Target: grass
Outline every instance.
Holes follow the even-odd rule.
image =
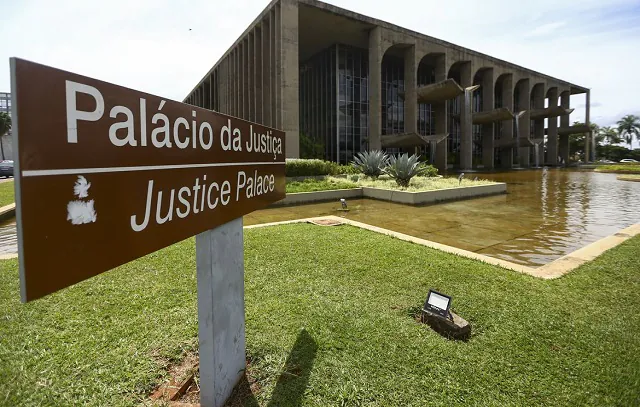
[[[307,179],[303,181],[299,181],[287,182],[286,187],[286,193],[292,193],[309,192],[329,190],[346,189],[351,189],[359,187],[355,183],[342,179],[330,177],[322,180]]]
[[[640,237],[636,237],[559,280],[541,280],[352,227],[318,227],[310,225],[287,225],[245,230],[247,346],[257,393],[245,400],[245,405],[366,406],[451,406],[455,405],[512,406],[565,406],[638,405],[640,401],[640,295]],[[36,302],[19,305],[17,261],[0,262],[0,405],[135,405],[144,400],[161,378],[168,364],[196,346],[197,329],[194,242],[190,239]],[[453,309],[473,324],[473,335],[468,343],[448,341],[412,318],[431,287],[453,296]]]
[[[615,165],[604,165],[600,166],[595,169],[596,172],[617,173],[640,174],[640,164],[617,164]]]
[[[0,207],[8,205],[15,202],[14,189],[14,180],[2,182],[0,184]]]
[[[348,189],[360,187],[368,187],[416,192],[428,191],[435,190],[460,187],[492,184],[496,182],[485,180],[476,180],[464,179],[460,182],[455,178],[431,177],[415,177],[411,180],[408,188],[401,187],[392,179],[388,176],[384,175],[375,180],[363,175],[351,175],[346,178],[328,177],[322,180],[307,179],[303,181],[287,182],[287,193],[307,192],[342,189]]]
[[[618,175],[617,178],[618,180],[627,181],[633,181],[640,182],[640,174],[629,174],[625,175]]]

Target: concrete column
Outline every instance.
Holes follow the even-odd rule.
[[[418,113],[417,90],[417,72],[416,49],[415,44],[405,50],[404,55],[404,90],[405,94],[404,103],[404,124],[405,132],[409,133],[411,132],[418,133]]]
[[[485,169],[494,169],[494,128],[495,124],[493,123],[482,125],[482,144],[483,148],[482,157],[483,165]],[[483,71],[481,92],[483,100],[482,109],[484,111],[490,111],[494,109],[495,101],[495,86],[494,69],[488,69]]]
[[[530,120],[530,110],[531,106],[530,89],[529,79],[527,79],[518,83],[519,89],[519,110],[526,112],[519,118],[519,130],[520,134],[515,136],[522,138],[520,139],[530,138],[531,125]],[[520,147],[518,154],[519,166],[525,168],[530,166],[530,151],[529,147]]]
[[[263,71],[264,73],[262,26],[254,28],[255,48],[254,59],[255,91],[254,104],[255,102],[255,121],[264,125],[264,113],[263,90],[264,89],[263,82]]]
[[[281,0],[281,52],[280,57],[282,61],[281,74],[281,91],[280,108],[282,111],[282,129],[286,135],[286,156],[289,158],[299,158],[299,139],[300,135],[299,126],[299,57],[298,50],[299,46],[298,39],[298,0]]]
[[[216,92],[218,89],[218,87],[216,79],[218,75],[218,67],[211,72],[211,76],[209,78],[209,109],[214,110],[215,112],[218,103],[216,99]]]
[[[383,55],[381,33],[381,27],[376,27],[369,32],[369,48],[368,52],[369,64],[369,79],[368,83],[369,101],[369,150],[381,150],[381,128],[382,124],[381,111],[381,66]]]
[[[254,71],[255,67],[255,40],[253,31],[247,34],[247,57],[246,62],[247,78],[246,76],[247,89],[246,93],[247,99],[247,120],[255,121],[255,75]]]
[[[250,95],[251,91],[250,84],[250,79],[249,56],[251,55],[249,51],[249,47],[250,43],[249,39],[250,35],[247,35],[243,41],[243,48],[241,68],[242,70],[242,80],[243,86],[242,90],[243,112],[242,118],[246,120],[250,120]]]
[[[534,106],[531,108],[538,109],[545,109],[545,98],[546,88],[544,84],[538,84],[534,89]],[[539,140],[544,140],[544,119],[538,119],[534,121],[534,139]],[[538,161],[538,165],[543,166],[544,164],[544,142],[542,141],[533,148],[537,149]],[[532,165],[536,165],[535,161]],[[534,160],[535,158],[535,151],[534,153]]]
[[[244,275],[243,221],[240,217],[212,230],[204,232],[196,236],[197,279],[200,384],[200,405],[204,407],[223,406],[235,386],[243,375],[246,365],[245,342]]]
[[[507,75],[502,82],[502,94],[503,106],[509,109],[513,112],[514,107],[513,84],[513,75]],[[513,148],[503,147],[500,152],[501,158],[501,167],[507,169],[513,168]],[[502,126],[501,139],[505,139],[508,140],[513,139],[513,121],[506,121],[499,124]]]
[[[590,89],[588,89],[586,93],[585,119],[586,126],[590,126]],[[589,160],[593,162],[596,160],[596,135],[589,132],[590,136],[591,154]]]
[[[279,115],[278,94],[279,85],[278,78],[279,56],[276,34],[278,32],[276,28],[278,25],[280,19],[276,20],[276,11],[277,5],[271,10],[270,21],[270,27],[271,31],[270,40],[271,46],[270,65],[271,75],[270,82],[271,104],[271,112],[272,116],[271,121],[271,126],[275,128],[279,128],[279,123],[278,119]]]
[[[220,112],[224,114],[228,114],[228,105],[227,107],[228,99],[228,58],[224,58],[220,63],[218,70],[218,74],[216,76],[217,80],[218,92],[218,108]]]
[[[563,135],[559,137],[559,148],[558,148],[560,157],[564,160],[564,165],[568,165],[570,151],[569,146],[569,135]],[[562,92],[560,99],[560,106],[566,109],[570,109],[570,91]],[[570,115],[565,115],[560,117],[560,127],[564,128],[569,127],[570,119]]]
[[[552,166],[558,166],[558,117],[553,117],[548,119],[547,142],[547,163]],[[558,106],[558,93],[557,88],[552,88],[548,94],[549,98],[549,103],[548,105],[550,108]]]
[[[239,65],[240,59],[240,54],[241,46],[242,45],[238,44],[235,49],[234,54],[234,112],[234,116],[241,117],[240,103],[241,87],[240,88],[241,78]]]
[[[460,120],[461,134],[460,138],[461,142],[460,151],[460,170],[468,170],[472,168],[473,137],[472,114],[471,110],[472,104],[473,93],[466,90],[465,93],[459,97],[462,98]],[[468,62],[463,64],[460,69],[460,75],[462,88],[467,88],[473,85],[472,63]]]
[[[270,24],[270,15],[265,17],[262,23],[262,80],[263,84],[262,93],[263,117],[262,123],[268,126],[272,126],[271,122],[272,118],[271,109],[271,75],[271,39],[270,35],[271,31]]]
[[[434,110],[435,128],[436,134],[444,134],[448,133],[447,101],[432,104]],[[448,138],[446,138],[436,144],[435,165],[441,174],[447,171],[448,163]],[[446,59],[446,55],[442,54],[436,58],[435,69],[435,79],[436,83],[447,79]]]

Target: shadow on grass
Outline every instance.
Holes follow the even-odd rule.
[[[298,335],[297,339],[285,363],[284,369],[277,382],[270,401],[268,407],[283,406],[300,406],[307,386],[318,347],[316,343],[306,330],[303,329]]]
[[[316,342],[307,331],[303,329],[298,335],[295,343],[285,363],[283,370],[278,379],[270,400],[267,405],[268,407],[285,406],[300,406],[309,380],[318,347]],[[236,387],[229,401],[225,406],[230,407],[258,407],[259,405],[254,395],[254,390],[252,385],[245,374]]]

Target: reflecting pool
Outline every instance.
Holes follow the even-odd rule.
[[[268,209],[255,212],[245,217],[245,225],[327,215],[337,215],[429,240],[517,263],[535,267],[545,264],[577,249],[640,221],[640,183],[618,181],[615,175],[576,170],[545,169],[498,173],[475,173],[466,175],[508,183],[508,193],[504,195],[418,207],[365,199],[349,200],[350,211],[346,213],[338,212],[339,202],[334,202]]]

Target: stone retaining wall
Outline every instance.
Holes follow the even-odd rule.
[[[338,201],[339,199],[368,198],[412,205],[417,205],[474,198],[479,197],[506,193],[507,188],[507,184],[503,183],[497,183],[493,184],[462,187],[420,192],[412,192],[366,187],[359,188],[297,193],[291,193],[284,199],[271,205],[272,206],[290,205],[326,201]]]

